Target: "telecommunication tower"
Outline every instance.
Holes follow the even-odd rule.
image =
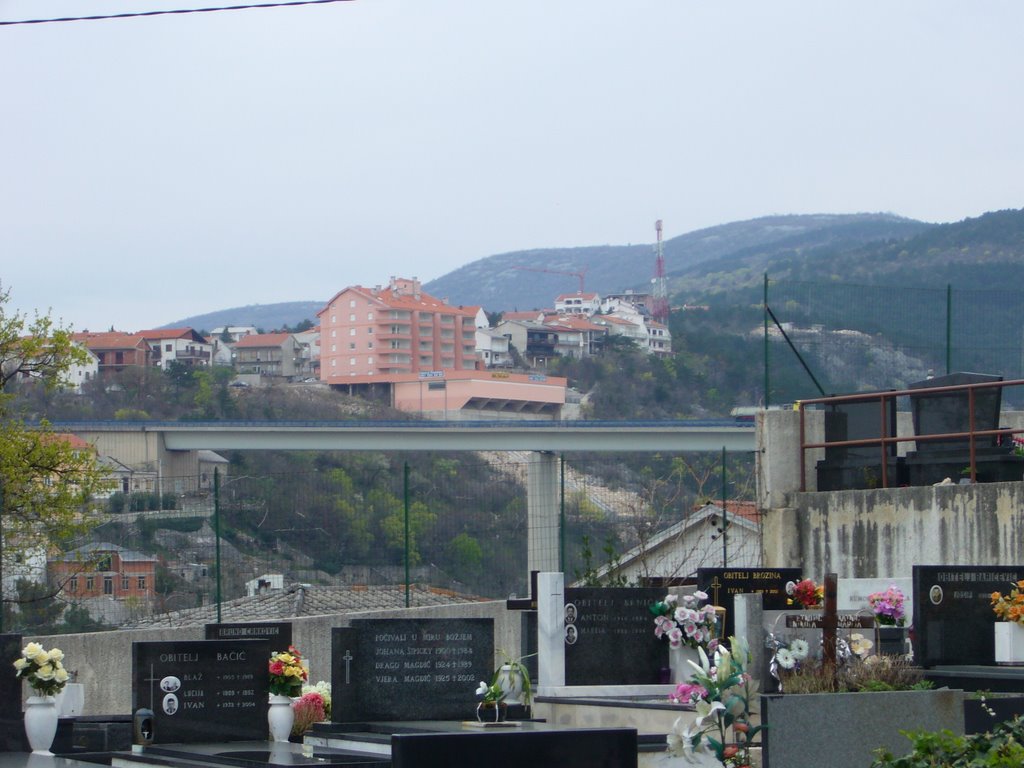
[[[655,223],[656,235],[656,244],[655,248],[656,258],[653,295],[652,318],[667,326],[669,317],[669,305],[668,301],[663,250],[662,221],[658,219]]]

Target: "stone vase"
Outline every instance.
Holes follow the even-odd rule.
[[[524,683],[521,672],[517,670],[513,670],[511,666],[506,664],[500,667],[496,679],[497,683],[505,696],[503,700],[506,704],[513,705],[519,705],[523,704]]]
[[[52,755],[50,748],[55,737],[58,723],[58,713],[55,698],[51,696],[30,696],[26,701],[24,720],[25,733],[32,753],[40,755]]]
[[[270,739],[274,742],[288,742],[294,721],[294,711],[292,707],[292,699],[285,695],[269,694],[268,720]]]
[[[671,683],[677,684],[688,682],[696,670],[687,662],[691,661],[700,665],[700,657],[697,649],[682,643],[677,647],[669,646],[669,658],[671,673]]]

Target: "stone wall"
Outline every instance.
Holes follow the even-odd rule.
[[[859,578],[909,577],[913,564],[956,564],[971,565],[1024,563],[1024,483],[1016,482],[825,492],[814,492],[814,466],[822,451],[809,451],[805,461],[808,492],[800,493],[799,462],[799,413],[792,411],[767,411],[758,416],[758,499],[763,512],[764,565],[770,567],[802,566],[807,574],[819,579],[826,572],[836,572],[840,577]],[[806,441],[823,440],[823,423],[819,412],[808,414]],[[1003,413],[1000,423],[1011,428],[1021,427],[1021,413]],[[899,433],[904,434],[907,425],[901,419]]]
[[[65,666],[77,674],[76,681],[83,684],[85,699],[82,715],[127,715],[132,711],[131,688],[132,642],[156,642],[204,639],[204,630],[201,626],[174,630],[129,630],[41,637],[24,637],[24,643],[33,640],[43,643],[45,648],[60,647],[65,653]],[[350,620],[358,618],[493,618],[495,622],[495,648],[513,652],[520,648],[521,613],[507,610],[504,601],[487,602],[297,618],[293,620],[293,643],[309,661],[311,681],[331,680],[330,658],[331,627],[349,626]],[[475,689],[474,685],[467,693],[467,700],[471,702]],[[29,686],[23,686],[26,696]]]

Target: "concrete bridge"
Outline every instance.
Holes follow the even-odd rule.
[[[755,425],[724,419],[692,421],[513,421],[459,422],[364,421],[130,422],[114,421],[53,423],[55,430],[73,433],[95,445],[101,454],[114,456],[128,464],[151,464],[167,475],[198,475],[196,450],[442,451],[531,451],[527,480],[528,526],[528,571],[558,571],[558,520],[559,476],[558,454],[569,452],[649,452],[670,453],[709,451],[752,452],[755,448]]]

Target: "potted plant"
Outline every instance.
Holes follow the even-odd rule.
[[[906,654],[905,610],[904,605],[905,597],[903,591],[894,585],[890,585],[885,591],[872,593],[868,597],[868,604],[874,616],[876,627],[876,636],[878,640],[878,653],[883,654]]]
[[[532,691],[529,671],[523,660],[535,654],[519,657],[511,656],[504,651],[500,651],[503,660],[492,676],[491,683],[498,685],[505,694],[503,699],[506,704],[530,706],[532,695]]]
[[[1017,665],[1024,663],[1024,579],[1012,584],[1010,592],[1005,595],[999,592],[992,592],[991,599],[993,611],[1000,620],[994,624],[995,642],[995,659],[997,663]]]
[[[60,692],[68,681],[69,675],[63,664],[64,654],[59,648],[46,649],[38,643],[30,642],[22,650],[21,654],[13,663],[16,678],[25,680],[36,694],[27,698],[24,719],[25,731],[33,753],[50,755],[49,749],[56,734],[58,715],[54,696]]]
[[[308,675],[300,653],[294,646],[290,646],[286,652],[273,652],[268,663],[269,685],[269,698],[268,721],[271,739],[276,742],[287,742],[291,733],[295,715],[292,705],[292,699],[301,696],[303,682],[307,680]]]

